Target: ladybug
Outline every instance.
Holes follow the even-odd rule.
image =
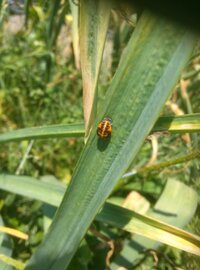
[[[110,137],[112,130],[112,120],[110,118],[106,117],[98,124],[97,130],[97,134],[100,138],[105,140],[106,139]]]

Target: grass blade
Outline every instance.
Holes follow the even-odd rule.
[[[132,233],[135,233],[149,238],[175,247],[200,256],[199,250],[200,246],[200,238],[187,232],[162,222],[158,219],[142,215],[119,206],[110,203],[106,203],[99,214],[96,216],[96,220],[106,223]],[[6,175],[0,175],[0,188],[18,194],[31,198],[40,200],[51,205],[58,207],[61,201],[66,188],[59,183],[51,183],[39,181],[30,177]],[[182,228],[191,218],[196,208],[198,201],[198,196],[192,189],[179,182],[171,180],[168,184],[164,193],[164,195],[161,195],[162,199],[169,196],[169,190],[173,187],[174,190],[179,193],[179,201],[177,204],[177,198],[175,204],[175,196],[172,195],[170,205],[168,208],[168,214],[171,213],[172,220],[169,220],[169,224],[177,223]],[[180,211],[185,200],[185,194],[187,194],[187,212],[184,211]],[[148,214],[152,216],[156,213],[156,209],[160,208],[160,202],[158,202],[153,210]],[[165,218],[165,213],[159,214],[159,218]]]
[[[57,18],[58,12],[61,6],[61,0],[54,0],[52,5],[51,8],[49,19],[47,26],[47,32],[48,42],[49,44],[48,45],[50,49],[52,45],[52,37],[54,33],[54,28],[55,22]]]
[[[3,256],[10,257],[12,254],[12,244],[10,238],[9,239],[8,235],[4,234],[0,234],[0,254]],[[0,269],[3,270],[13,270],[13,267],[12,267],[6,263],[2,262],[4,261],[0,259]],[[2,219],[0,215],[0,226],[4,226],[3,220]]]
[[[72,32],[73,52],[75,60],[75,65],[77,69],[80,69],[80,56],[79,39],[79,7],[78,3],[76,4],[71,0],[69,2],[72,15],[73,20],[72,23]]]
[[[137,174],[145,174],[149,172],[154,171],[161,170],[170,166],[176,165],[178,164],[185,163],[192,160],[196,159],[200,157],[200,149],[199,149],[192,151],[185,155],[180,156],[176,158],[162,162],[150,166],[142,167],[136,170],[136,169],[131,171],[124,174],[122,178],[118,183],[117,188],[118,188],[123,185],[128,183],[129,182],[129,178],[131,178]]]
[[[28,128],[16,130],[11,131],[0,135],[0,143],[3,143],[13,141],[29,140],[34,139],[56,138],[59,137],[77,137],[81,136],[81,138],[84,134],[84,125],[82,124],[68,124],[64,125],[56,125],[37,127]]]
[[[174,116],[160,117],[153,128],[152,132],[157,131],[166,131],[174,133],[189,132],[196,132],[200,131],[200,114],[198,113],[194,114],[191,114],[179,116]]]
[[[83,84],[83,97],[84,113],[86,133],[86,139],[96,116],[97,96],[96,88],[98,79],[103,52],[106,35],[110,16],[110,12],[109,1],[95,0],[97,1],[89,0],[80,0],[80,35],[79,33],[80,41],[80,50],[81,64]]]
[[[58,207],[61,202],[63,196],[66,189],[66,188],[59,183],[60,185],[50,182],[43,182],[28,176],[24,176],[8,175],[4,174],[6,175],[0,175],[0,187],[3,191],[4,190],[24,196],[38,200],[39,200],[45,203]]]
[[[198,196],[194,190],[182,183],[176,180],[170,179],[167,183],[160,197],[154,207],[154,208],[148,211],[147,215],[160,221],[166,222],[169,224],[179,227],[183,227],[190,221],[194,214],[196,208],[198,204]],[[142,259],[146,255],[142,252],[147,249],[156,249],[160,244],[150,239],[151,237],[147,238],[140,235],[133,235],[132,240],[125,241],[124,247],[119,256],[115,257],[115,262],[112,263],[111,269],[116,269],[116,267],[123,266],[123,267],[132,268],[134,264],[138,262],[138,259]],[[199,237],[197,235],[197,239],[194,241],[196,246],[194,255],[200,255]],[[187,246],[186,242],[181,249],[190,252],[191,245]],[[180,239],[174,242],[177,246],[183,244],[184,241]],[[188,241],[187,233],[183,236],[180,230],[179,233],[174,235],[182,236]],[[149,232],[150,234],[156,232],[157,228],[155,224],[155,230]],[[170,235],[168,239],[164,239],[167,241],[173,241]],[[161,237],[164,236],[165,233],[161,233]]]
[[[65,20],[65,16],[67,12],[68,8],[68,1],[65,1],[63,4],[62,9],[59,15],[56,24],[54,21],[54,31],[51,38],[51,47],[54,47],[56,43],[58,36]]]
[[[9,265],[15,267],[15,269],[19,270],[23,270],[25,266],[22,262],[12,259],[12,258],[2,254],[0,254],[0,261],[4,262],[4,263]]]
[[[36,139],[56,138],[65,137],[83,137],[85,133],[84,128],[84,123],[78,124],[65,124],[45,126],[39,127],[27,128],[16,130],[10,131],[0,135],[0,144],[5,142],[16,141]],[[160,131],[165,132],[165,131],[174,133],[191,132],[196,132],[200,131],[200,114],[188,114],[190,115],[176,116],[172,116],[160,117],[154,126],[152,132]]]
[[[2,233],[6,233],[13,236],[20,238],[24,240],[27,240],[28,239],[28,235],[24,233],[14,229],[6,227],[1,227],[0,225],[0,232]]]
[[[25,0],[24,10],[25,16],[25,25],[27,28],[28,25],[29,17],[30,13],[29,15],[30,11],[31,10],[29,10],[32,3],[31,0]]]
[[[132,174],[133,175],[137,173],[141,174],[150,172],[156,170],[160,170],[170,166],[178,164],[185,163],[189,161],[193,160],[200,157],[200,149],[196,149],[198,150],[193,151],[186,155],[178,157],[174,159],[170,160],[164,162],[149,166],[141,168],[140,168]],[[131,173],[128,173],[129,178],[131,176]],[[125,175],[124,178],[126,177]]]
[[[153,240],[158,241],[163,243],[196,255],[200,256],[200,237],[194,235],[185,231],[169,225],[156,219],[142,215],[124,208],[111,204],[106,203],[103,209],[96,219],[129,232],[146,237]],[[192,197],[192,201],[197,207],[197,196]],[[192,208],[193,212],[196,207]]]

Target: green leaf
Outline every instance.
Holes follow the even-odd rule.
[[[113,122],[113,131],[110,140],[104,141],[100,140],[96,134],[96,128],[92,129],[89,138],[80,158],[67,191],[45,238],[28,263],[25,269],[30,270],[64,270],[69,264],[89,226],[108,196],[112,191],[118,180],[126,170],[138,152],[145,138],[152,128],[158,116],[176,83],[183,68],[191,53],[196,42],[196,36],[177,26],[168,22],[161,18],[156,17],[144,12],[135,30],[123,55],[117,71],[108,90],[105,101],[97,120],[96,124],[105,116],[109,116]]]
[[[5,255],[1,254],[0,255],[0,261],[1,261],[8,265],[8,267],[5,266],[5,268],[0,268],[3,270],[3,269],[8,270],[10,269],[9,266],[14,266],[15,268],[15,269],[19,270],[23,270],[24,268],[24,264],[19,261],[13,259]]]
[[[80,47],[81,55],[80,53],[82,75],[83,85],[83,95],[84,115],[86,131],[86,139],[88,135],[92,125],[96,116],[97,102],[97,84],[103,52],[108,26],[110,15],[110,1],[106,1],[98,0],[95,1],[91,0],[80,0],[80,31],[79,35],[80,39]]]
[[[179,164],[184,163],[185,163],[192,160],[197,159],[200,157],[200,149],[195,150],[185,155],[180,156],[176,158],[169,160],[156,164],[149,166],[141,168],[132,172],[129,172],[124,175],[122,179],[131,177],[137,173],[142,174],[140,173],[144,174],[152,171],[159,170],[163,169],[170,166]],[[121,181],[124,182],[126,181]]]
[[[56,138],[65,137],[82,137],[85,133],[84,128],[84,124],[65,124],[45,126],[28,128],[10,131],[0,135],[0,144],[5,142],[16,141],[36,139]],[[172,116],[160,117],[154,126],[152,132],[162,131],[166,131],[175,133],[190,132],[196,132],[200,131],[200,114],[188,114],[190,115],[176,116]]]
[[[84,134],[84,125],[82,124],[68,124],[66,125],[55,125],[39,127],[35,127],[16,130],[11,131],[0,135],[0,143],[3,143],[13,141],[29,140],[34,139],[57,138],[55,137],[76,137],[83,136]]]
[[[4,258],[12,255],[12,246],[9,236],[3,233],[0,233],[0,256],[3,256]],[[0,269],[3,270],[12,270],[13,268],[4,261],[6,260],[1,260],[1,257],[0,260]],[[0,215],[0,226],[3,226],[4,224],[2,219]]]
[[[101,213],[97,216],[97,220],[107,223],[111,225],[122,229],[126,231],[152,239],[183,250],[192,253],[196,255],[200,255],[200,237],[196,236],[185,231],[169,225],[157,219],[142,215],[124,208],[114,205],[106,203]],[[183,215],[181,216],[180,212],[174,214],[174,211],[167,212],[168,215],[175,216],[176,214],[175,222],[179,223],[185,223],[188,219],[188,215],[183,217]],[[189,205],[188,209],[193,211],[189,216],[190,220],[196,208],[198,200],[197,196],[192,189],[192,195],[196,195],[193,197],[190,196],[192,202],[191,208]],[[166,212],[165,207],[161,216],[163,217]],[[155,207],[152,211],[156,211]]]
[[[136,263],[138,263],[138,259],[142,259],[144,255],[142,252],[146,249],[154,249],[158,247],[158,242],[151,240],[154,233],[161,238],[156,240],[161,242],[165,242],[165,243],[175,247],[190,252],[195,245],[195,254],[200,256],[200,238],[197,236],[195,241],[195,239],[190,238],[190,233],[180,230],[176,231],[177,228],[173,227],[169,228],[163,228],[166,226],[161,223],[158,227],[149,220],[149,222],[145,222],[145,225],[152,224],[154,228],[149,228],[146,234],[149,234],[148,238],[138,235],[133,235],[132,240],[125,241],[123,250],[115,259],[111,266],[111,269],[116,269],[120,266],[131,268]],[[160,221],[166,222],[174,226],[180,227],[184,227],[190,221],[194,214],[198,203],[198,196],[194,190],[182,183],[176,180],[170,179],[167,183],[159,199],[153,208],[147,212],[147,216]],[[170,232],[174,235],[172,236],[167,234]],[[129,224],[124,225],[129,227]],[[190,243],[185,243],[189,240]],[[143,225],[140,229],[142,230]]]
[[[54,206],[59,206],[66,189],[60,182],[56,184],[51,182],[43,181],[38,180],[28,176],[24,176],[8,175],[4,174],[6,175],[0,175],[0,189],[4,190],[24,196],[26,196],[30,198],[36,199]]]
[[[77,69],[80,69],[80,56],[79,39],[79,5],[74,3],[72,0],[69,1],[69,2],[72,15],[73,20],[72,21],[72,36],[73,48],[73,52],[75,60],[75,65]]]
[[[10,131],[0,135],[0,144],[5,142],[38,139],[56,138],[65,137],[81,137],[85,135],[84,127],[84,123],[79,124],[63,124],[46,126],[27,128],[16,130]],[[200,131],[200,114],[188,114],[190,115],[176,116],[172,116],[160,117],[154,126],[152,132],[162,131],[166,131],[175,133],[190,132],[196,132]]]
[[[200,114],[198,113],[194,114],[191,114],[179,116],[174,116],[160,117],[153,128],[152,132],[157,131],[166,131],[174,133],[187,132],[196,132],[200,131]]]
[[[2,243],[4,238],[4,234],[0,234],[0,246]],[[3,224],[3,221],[0,215],[0,226],[4,225]]]
[[[24,12],[25,14],[25,25],[27,28],[28,25],[29,17],[30,13],[29,15],[30,12],[31,0],[25,0]]]
[[[42,8],[38,5],[33,5],[33,7],[32,5],[33,9],[36,13],[38,17],[41,21],[44,21],[46,17],[46,15]]]
[[[58,16],[57,17],[57,23],[53,22],[54,28],[54,30],[51,38],[51,42],[50,47],[55,46],[56,42],[57,39],[64,22],[65,22],[65,17],[68,10],[68,1],[65,1],[63,4],[62,9],[59,14],[58,12],[56,12],[60,15]],[[56,14],[53,15],[56,17]],[[56,2],[58,2],[57,0]]]
[[[170,226],[162,221],[181,227],[185,226],[189,221],[193,215],[198,203],[198,196],[192,189],[177,181],[171,180],[168,181],[163,193],[154,208],[154,209],[148,212],[148,216],[142,215],[116,205],[110,203],[106,203],[100,212],[96,217],[96,220],[109,224],[129,232],[138,234],[149,238],[175,247],[197,255],[199,254],[200,238],[187,232],[174,227]],[[48,204],[58,207],[61,201],[65,191],[65,188],[60,182],[56,183],[45,182],[34,179],[30,177],[6,175],[0,175],[0,188],[18,194],[34,199],[40,200]],[[182,211],[183,204],[188,204],[184,211]],[[178,198],[176,198],[176,193],[180,194]],[[172,188],[174,192],[172,193]]]
[[[48,43],[49,49],[52,45],[52,37],[54,33],[54,26],[57,24],[55,23],[57,18],[58,18],[58,13],[61,6],[61,0],[53,0],[53,2],[51,6],[51,9],[49,18],[47,26],[47,33],[48,39],[49,45]]]

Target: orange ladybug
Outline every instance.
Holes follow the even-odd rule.
[[[98,124],[97,130],[97,134],[100,138],[105,140],[106,139],[109,137],[110,137],[112,130],[112,120],[110,118],[106,117]]]

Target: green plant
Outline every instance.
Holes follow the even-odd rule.
[[[162,131],[175,132],[180,139],[179,133],[199,131],[200,117],[198,113],[192,114],[191,109],[188,116],[176,117],[158,118],[192,52],[197,40],[196,35],[183,28],[145,11],[139,20],[121,57],[118,67],[102,101],[98,102],[98,81],[103,51],[111,8],[105,1],[80,0],[79,5],[73,7],[73,12],[77,12],[76,8],[80,8],[80,54],[83,76],[84,105],[85,121],[85,132],[82,124],[78,125],[59,125],[46,127],[17,130],[0,136],[0,142],[17,141],[25,139],[40,139],[64,136],[85,136],[85,145],[66,192],[59,184],[44,183],[30,178],[26,179],[19,176],[4,176],[0,177],[1,188],[17,194],[28,196],[58,207],[55,217],[51,214],[46,216],[53,218],[52,224],[43,241],[26,265],[24,269],[64,269],[68,266],[72,269],[88,269],[87,263],[92,259],[88,248],[95,239],[89,234],[79,247],[81,241],[96,215],[98,223],[90,228],[92,234],[109,243],[109,239],[113,237],[120,238],[120,231],[115,231],[114,227],[118,227],[124,231],[133,232],[141,236],[131,236],[121,235],[124,248],[121,253],[117,251],[111,263],[109,254],[105,255],[107,266],[113,269],[118,265],[123,265],[119,258],[121,254],[127,261],[126,267],[131,267],[144,257],[146,248],[146,255],[152,254],[158,246],[154,241],[145,239],[142,236],[171,245],[199,256],[200,241],[199,237],[169,225],[184,227],[190,220],[194,214],[198,203],[198,197],[194,190],[181,182],[184,182],[191,186],[198,186],[195,172],[197,168],[194,160],[192,166],[193,173],[181,174],[185,179],[180,182],[164,175],[158,176],[156,170],[162,170],[171,165],[192,160],[199,156],[199,149],[193,149],[191,154],[149,168],[144,166],[147,160],[148,146],[144,146],[141,151],[141,157],[137,155],[145,140],[150,132]],[[45,55],[43,65],[44,71],[47,76],[46,83],[51,78],[54,68],[54,62],[51,53],[55,53],[55,43],[66,8],[66,2],[55,1],[49,8],[50,15],[47,20],[48,47],[48,56],[46,57],[46,48],[42,46]],[[163,193],[153,208],[147,212],[151,218],[109,203],[104,203],[110,194],[112,202],[118,203],[127,194],[125,190],[137,190],[146,193],[150,198],[152,203],[156,202],[164,187]],[[110,140],[102,140],[97,137],[96,132],[97,123],[106,116],[110,117],[113,122],[113,130]],[[54,91],[43,82],[43,89],[51,89],[46,98],[43,91],[35,91],[31,88],[31,95],[42,101],[47,100],[45,107],[48,116],[50,103],[54,97]],[[128,174],[129,182],[122,175],[138,165],[146,167],[135,170],[132,174]],[[177,154],[182,142],[177,141],[175,146],[170,149],[172,154]],[[40,6],[33,7],[42,21],[45,17]],[[164,150],[169,143],[169,138],[164,138],[162,144]],[[86,262],[71,261],[78,248],[78,252],[75,257]],[[192,143],[198,142],[198,138],[194,132],[192,139]],[[190,108],[190,99],[186,98],[186,108]],[[61,78],[68,71],[63,66]],[[142,246],[142,254],[137,250],[136,245]],[[27,183],[31,187],[30,194],[25,187]],[[156,148],[156,140],[151,138],[153,147]],[[116,244],[110,243],[111,253]],[[104,222],[112,226],[104,228]],[[56,19],[57,12],[63,16]],[[141,180],[144,184],[144,188],[140,186]],[[69,122],[73,122],[73,118],[69,117]],[[21,185],[16,185],[17,181],[21,181]],[[59,203],[64,193],[62,204]],[[66,85],[74,85],[68,81]],[[146,179],[152,187],[145,183]],[[135,177],[131,183],[130,177]],[[24,113],[24,120],[28,116]],[[52,210],[47,207],[46,212]],[[156,182],[155,175],[159,178]],[[20,84],[16,81],[14,85]]]

